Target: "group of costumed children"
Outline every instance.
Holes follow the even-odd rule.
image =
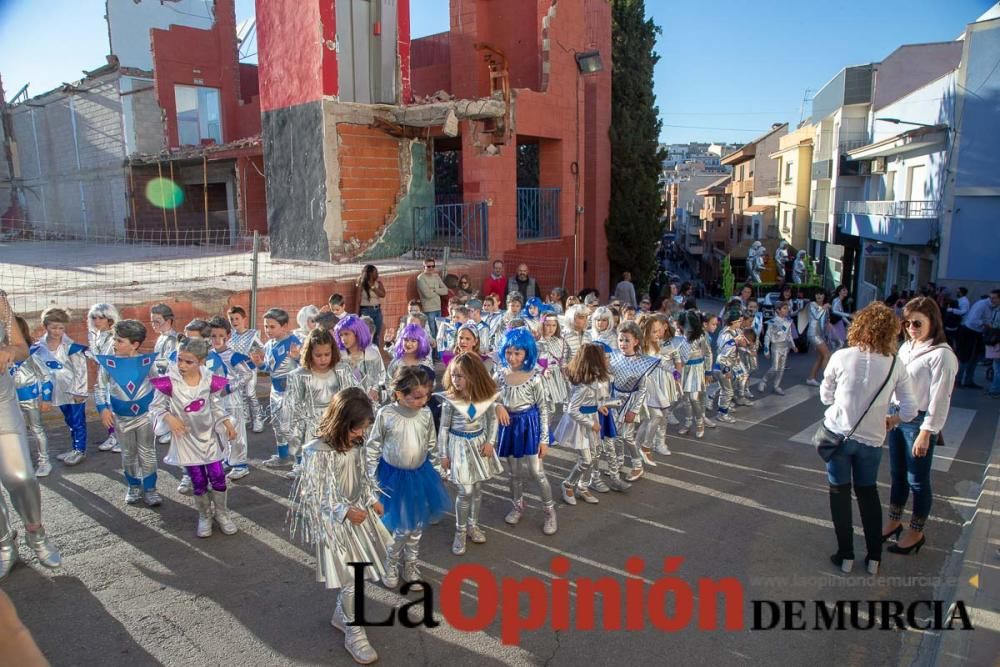
[[[152,307],[149,321],[159,335],[152,353],[139,353],[148,333],[143,323],[120,319],[112,306],[98,303],[89,313],[90,347],[77,345],[65,335],[68,313],[51,308],[41,316],[46,333],[16,370],[22,410],[39,447],[38,476],[51,470],[39,412],[58,405],[72,433],[73,449],[61,456],[67,465],[77,465],[86,455],[87,358],[100,366],[93,399],[109,437],[99,449],[121,451],[127,503],[158,506],[156,441],[170,444],[164,462],[182,468],[181,493],[193,493],[198,514],[196,535],[210,537],[214,523],[227,535],[238,531],[228,511],[227,483],[248,475],[246,429],[263,430],[263,413],[255,397],[258,368],[269,374],[269,411],[277,448],[264,467],[292,466],[286,476],[293,480],[293,529],[315,548],[319,580],[340,591],[332,624],[345,633],[345,648],[362,665],[378,659],[361,626],[354,626],[355,579],[348,563],[371,563],[364,576],[394,589],[402,581],[412,589],[419,586],[418,554],[422,533],[453,506],[456,520],[452,551],[457,557],[487,540],[479,520],[485,481],[508,473],[512,506],[504,521],[516,526],[526,513],[523,483],[529,477],[542,501],[544,535],[557,533],[555,501],[543,464],[548,446],[558,445],[574,452],[577,461],[559,487],[565,504],[599,503],[596,493],[627,490],[654,463],[653,454],[668,455],[667,424],[681,424],[680,432],[703,437],[709,385],[718,384],[718,420],[729,421],[735,405],[748,405],[746,381],[756,364],[756,338],[738,308],[725,312],[715,355],[710,340],[719,320],[692,310],[676,314],[644,313],[619,323],[612,309],[576,304],[560,315],[541,303],[522,310],[516,294],[507,311],[465,321],[444,322],[436,342],[445,370],[437,393],[431,341],[425,321],[415,313],[401,324],[388,367],[372,342],[373,326],[363,318],[345,314],[328,329],[309,318],[294,332],[285,311],[273,308],[264,314],[265,342],[249,327],[245,310],[232,307],[226,317],[192,321],[178,336],[171,309],[163,304]],[[779,307],[772,346],[780,356],[776,391],[788,346],[779,333],[788,316]],[[453,505],[444,480],[457,489]]]

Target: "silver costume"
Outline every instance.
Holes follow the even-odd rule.
[[[58,406],[74,404],[80,398],[85,398],[88,394],[88,374],[85,347],[75,344],[69,337],[64,335],[61,343],[55,351],[48,349],[48,334],[44,334],[37,345],[32,347],[32,354],[37,358],[39,363],[44,365],[48,368],[53,387],[52,404]]]
[[[739,342],[741,338],[740,330],[727,327],[719,333],[717,341],[717,364],[720,372],[719,376],[720,390],[718,411],[720,415],[727,415],[732,407],[735,396],[735,387],[739,382],[744,373],[740,359]]]
[[[644,443],[644,448],[654,448],[660,453],[667,453],[669,450],[666,445],[668,418],[671,406],[682,398],[678,379],[683,365],[680,360],[680,352],[672,340],[661,344],[658,353],[661,362],[652,372],[647,380],[647,392],[646,407],[649,415],[644,416],[637,433],[638,441]]]
[[[301,366],[288,376],[288,390],[286,398],[289,402],[292,416],[294,437],[299,444],[309,442],[317,436],[315,432],[327,409],[337,392],[352,385],[349,379],[349,368],[343,362],[324,373],[318,373]]]
[[[537,406],[539,414],[540,444],[549,445],[549,415],[544,388],[540,373],[535,373],[526,381],[516,385],[507,384],[507,372],[502,368],[497,377],[501,395],[498,402],[512,415]],[[544,467],[534,443],[525,443],[528,450],[536,453],[519,456],[506,456],[510,471],[511,497],[516,509],[520,508],[523,514],[523,477],[525,472],[534,479],[539,489],[539,495],[547,512],[554,508],[551,489]]]
[[[385,576],[384,565],[392,538],[373,509],[379,499],[379,489],[366,472],[365,447],[360,441],[346,453],[338,453],[323,440],[314,440],[303,448],[302,474],[292,492],[291,533],[299,532],[303,540],[315,548],[317,573],[315,578],[329,589],[340,588],[332,623],[345,633],[345,646],[352,655],[365,649],[374,657],[364,627],[347,625],[355,619],[355,595],[364,591],[356,591],[354,572],[348,563],[368,563],[363,572],[367,581],[381,581]],[[346,517],[351,507],[366,512],[364,520],[356,525]]]
[[[594,424],[600,426],[598,410],[607,404],[610,394],[610,383],[601,381],[590,384],[574,385],[565,412],[555,430],[554,439],[563,446],[577,451],[578,459],[570,473],[563,483],[568,487],[579,487],[581,491],[590,483],[593,465],[601,449],[601,432],[594,430]]]
[[[174,358],[178,347],[178,333],[172,329],[159,335],[154,345],[154,352],[156,355],[156,367],[159,375],[165,375]]]
[[[377,407],[379,402],[388,400],[384,387],[386,380],[386,371],[384,362],[381,354],[375,346],[369,346],[360,357],[354,358],[347,352],[342,352],[342,363],[345,363],[351,384],[364,389],[367,393],[376,392],[380,398],[374,401]]]
[[[793,344],[793,324],[791,319],[776,316],[770,321],[763,345],[765,354],[771,356],[771,366],[759,384],[765,388],[769,379],[773,377],[775,390],[780,389],[788,355]]]
[[[294,441],[291,410],[288,409],[286,398],[288,376],[298,367],[298,359],[291,355],[292,348],[302,344],[296,337],[289,335],[281,339],[269,339],[264,346],[264,355],[263,370],[270,374],[271,384],[270,399],[270,417],[276,440],[277,453],[272,462],[278,464],[288,461],[291,455],[297,454],[297,447],[302,444]]]
[[[246,431],[247,397],[247,387],[256,384],[256,373],[251,365],[252,361],[246,356],[227,347],[220,352],[213,350],[206,359],[205,365],[215,375],[226,378],[228,382],[227,388],[221,391],[223,409],[232,416],[237,435],[236,439],[228,442],[224,460],[231,466],[247,466],[247,436]]]
[[[689,405],[691,417],[700,430],[704,426],[706,395],[706,372],[713,368],[713,357],[710,343],[707,335],[703,335],[695,341],[690,341],[685,337],[679,347],[680,358],[684,366],[682,372],[681,387]]]
[[[26,360],[13,364],[9,371],[13,379],[20,409],[28,433],[36,439],[38,450],[38,468],[50,463],[47,436],[42,423],[41,402],[51,402],[53,389],[51,379],[45,366],[34,356],[29,356]]]
[[[438,393],[442,407],[438,440],[441,457],[448,459],[449,465],[446,476],[458,489],[456,501],[456,531],[477,531],[482,497],[482,482],[497,476],[504,471],[496,452],[496,443],[498,424],[495,412],[495,405],[499,393],[489,400],[473,404],[451,397],[446,393]],[[484,455],[483,451],[486,446],[493,448],[489,456]]]
[[[97,356],[114,356],[114,334],[113,329],[109,329],[101,331],[90,329],[88,331],[89,357],[97,363]],[[109,449],[117,445],[117,439],[113,427],[108,430],[109,437],[101,447],[105,447]],[[99,405],[99,398],[97,388],[95,383],[93,394],[95,406]]]
[[[618,432],[614,442],[615,454],[608,462],[610,477],[617,478],[624,461],[624,455],[628,453],[633,470],[642,470],[643,462],[637,441],[637,430],[640,423],[640,413],[646,403],[648,382],[650,375],[660,364],[660,358],[638,354],[628,356],[616,350],[611,354],[610,369],[613,377],[612,386],[613,397],[621,403],[621,407],[614,409],[615,424]],[[629,412],[635,416],[631,422],[626,421]]]
[[[48,541],[42,524],[40,489],[32,466],[24,424],[13,379],[5,369],[0,369],[0,482],[10,495],[11,502],[26,527],[28,544],[35,552],[42,564],[48,567],[60,567],[61,557]],[[9,512],[0,492],[0,581],[7,576],[18,558],[17,535],[10,521]],[[0,345],[7,344],[5,328],[0,320]]]
[[[748,282],[757,283],[761,283],[761,276],[760,274],[764,267],[764,257],[766,250],[760,241],[754,241],[748,252],[746,260],[746,273]]]
[[[774,256],[778,278],[783,281],[786,277],[786,267],[789,257],[788,245],[787,241],[781,240],[779,244]]]
[[[131,357],[116,357],[108,355],[99,355],[95,358],[100,366],[96,392],[96,403],[99,414],[107,409],[112,412],[115,422],[116,437],[121,448],[123,473],[130,492],[127,498],[127,502],[136,502],[141,492],[150,505],[159,504],[156,497],[157,471],[157,457],[152,422],[148,412],[155,393],[150,379],[157,376],[156,353]]]
[[[418,410],[411,409],[397,403],[392,403],[379,409],[365,445],[367,476],[377,481],[377,471],[382,460],[394,468],[409,471],[419,470],[427,461],[440,473],[440,464],[437,446],[437,436],[431,411],[425,407]],[[425,526],[421,524],[411,530],[395,529],[385,560],[385,569],[388,581],[392,582],[402,559],[404,570],[403,578],[406,582],[420,579],[417,567],[419,552],[419,542]],[[396,498],[389,501],[405,502],[405,499]]]
[[[251,358],[256,354],[263,351],[263,344],[256,329],[248,329],[241,333],[234,329],[230,335],[229,347],[239,353]],[[249,366],[254,372],[253,381],[244,387],[244,394],[248,415],[252,419],[254,432],[260,432],[263,428],[263,410],[257,395],[256,368],[253,364]]]
[[[818,345],[827,345],[826,334],[829,318],[829,310],[824,306],[817,304],[814,300],[808,304],[808,314],[809,318],[808,331],[807,335],[811,344]]]
[[[566,343],[560,337],[544,337],[538,341],[539,359],[544,359],[546,364],[542,379],[549,405],[549,410],[554,420],[557,416],[557,412],[568,399],[569,391],[569,386],[564,374],[563,365],[566,354]]]
[[[807,255],[805,250],[799,250],[793,264],[793,283],[801,285],[805,283],[807,274],[806,259]]]
[[[581,333],[577,331],[570,326],[563,330],[562,337],[565,344],[565,355],[563,359],[564,365],[568,365],[575,356],[578,351],[584,344],[592,342],[591,339],[590,330],[588,329]]]
[[[225,453],[218,431],[231,416],[223,409],[221,392],[227,384],[225,379],[214,375],[206,368],[200,367],[200,380],[197,386],[191,386],[184,380],[176,366],[172,366],[165,377],[155,379],[153,383],[157,390],[149,409],[149,416],[153,423],[155,432],[159,435],[170,431],[166,418],[168,414],[183,420],[187,432],[181,435],[172,434],[170,448],[163,462],[178,466],[199,466],[222,461]]]

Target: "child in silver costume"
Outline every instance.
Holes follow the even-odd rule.
[[[565,354],[563,360],[564,368],[574,358],[580,348],[586,343],[591,342],[590,330],[587,326],[588,318],[588,312],[587,307],[581,304],[576,304],[568,307],[564,319],[565,325],[562,329],[562,337],[565,344]]]
[[[93,360],[98,355],[114,355],[114,341],[113,326],[120,318],[118,311],[113,305],[105,303],[99,303],[93,305],[88,312],[88,331],[89,355]],[[119,454],[121,450],[118,445],[113,428],[108,431],[108,438],[97,446],[99,451],[111,451]],[[96,386],[94,394],[96,404]]]
[[[19,411],[17,394],[8,368],[13,362],[26,360],[28,353],[28,344],[16,327],[14,316],[4,293],[0,290],[0,481],[10,496],[11,503],[24,524],[28,544],[45,567],[54,568],[61,566],[61,556],[48,540],[42,522],[40,489],[33,470],[23,420]],[[11,522],[4,496],[0,491],[0,580],[5,579],[18,559],[17,534]]]
[[[549,444],[549,417],[544,387],[540,373],[536,371],[538,349],[528,328],[520,327],[505,332],[498,353],[501,366],[498,370],[497,379],[501,394],[497,411],[499,424],[497,453],[500,458],[505,458],[510,468],[510,481],[513,507],[504,520],[511,525],[518,524],[525,510],[522,479],[525,467],[538,486],[545,516],[542,532],[549,536],[557,532],[557,520],[551,489],[542,462]]]
[[[15,362],[11,365],[9,373],[13,377],[19,405],[28,433],[34,437],[37,443],[38,457],[35,471],[36,477],[45,477],[51,473],[52,468],[49,456],[47,436],[42,423],[42,413],[51,410],[53,386],[46,367],[32,355],[26,359]],[[30,331],[27,323],[22,317],[16,317],[15,321],[25,341],[30,341]]]
[[[334,338],[338,344],[342,357],[352,377],[352,384],[363,388],[376,406],[384,399],[382,393],[386,378],[384,361],[378,349],[371,344],[371,331],[362,319],[353,315],[347,315],[338,322],[334,330]]]
[[[171,357],[175,356],[178,345],[178,335],[174,328],[175,315],[170,307],[163,303],[153,306],[150,310],[150,321],[152,329],[159,335],[154,345],[154,351],[156,355],[156,368],[160,375],[166,374],[168,367],[171,362]]]
[[[591,327],[590,332],[592,341],[597,342],[603,342],[614,350],[618,349],[618,336],[615,326],[614,316],[610,308],[601,306],[597,308],[594,312],[591,318]]]
[[[47,367],[53,385],[52,404],[60,409],[71,432],[73,449],[66,453],[58,455],[57,459],[70,466],[78,465],[86,456],[87,435],[85,403],[88,393],[87,347],[73,342],[65,333],[70,319],[67,311],[57,308],[48,308],[42,314],[42,323],[46,330],[39,342],[31,347],[31,355]]]
[[[674,337],[672,324],[667,316],[657,313],[643,316],[641,327],[643,334],[643,349],[647,355],[660,357],[660,364],[651,373],[647,381],[647,392],[646,407],[649,413],[640,424],[637,435],[644,461],[651,466],[656,466],[650,455],[650,449],[661,455],[671,455],[667,442],[667,426],[671,408],[681,397],[679,382],[683,366],[680,361],[679,350],[671,344]]]
[[[595,504],[600,501],[591,492],[589,487],[592,477],[593,467],[601,448],[601,422],[599,414],[607,415],[611,381],[606,354],[600,345],[585,343],[565,370],[572,388],[566,411],[556,427],[554,438],[560,445],[575,450],[578,456],[577,461],[569,475],[562,483],[562,498],[568,505],[577,505],[577,497],[581,497],[585,502]]]
[[[392,390],[395,400],[378,411],[366,444],[368,474],[375,478],[381,491],[380,501],[385,509],[382,522],[393,535],[393,542],[386,557],[384,583],[389,589],[397,586],[400,559],[403,565],[402,580],[418,591],[420,575],[417,565],[420,538],[427,526],[439,519],[452,503],[442,482],[433,417],[426,405],[433,388],[433,378],[426,368],[418,365],[399,368],[392,381]]]
[[[223,409],[221,394],[228,384],[228,379],[211,373],[203,364],[210,350],[210,342],[204,339],[187,339],[179,345],[176,364],[170,367],[166,376],[155,377],[150,380],[157,392],[148,411],[158,434],[168,430],[172,433],[170,449],[163,462],[173,465],[183,466],[192,482],[195,505],[198,511],[196,534],[200,539],[212,536],[212,523],[214,518],[225,535],[233,535],[239,530],[228,513],[228,495],[223,462],[225,451],[221,445],[218,430],[223,427],[228,440],[235,439],[236,433],[232,417]]]
[[[291,414],[286,399],[288,377],[297,368],[301,341],[289,332],[289,320],[288,313],[281,309],[273,308],[264,313],[265,331],[268,339],[261,354],[253,361],[265,372],[269,373],[271,381],[270,400],[270,418],[276,441],[276,453],[262,463],[266,467],[278,467],[296,463],[297,448],[301,443],[295,442]]]
[[[614,443],[615,447],[614,458],[609,460],[610,485],[613,490],[621,483],[619,472],[624,463],[624,456],[628,454],[632,469],[625,477],[625,482],[632,482],[640,478],[644,471],[644,458],[637,441],[637,431],[641,421],[640,413],[646,402],[648,380],[650,375],[660,363],[659,357],[646,356],[641,350],[642,332],[635,323],[626,322],[619,328],[618,341],[619,348],[610,354],[610,369],[613,380],[612,385],[613,397],[621,402],[621,407],[614,410],[617,433]]]
[[[689,406],[690,416],[679,432],[683,435],[689,432],[693,421],[696,430],[695,436],[702,439],[707,421],[705,415],[705,401],[706,389],[713,365],[713,358],[710,341],[704,331],[700,314],[694,311],[687,311],[683,316],[685,324],[684,338],[679,348],[680,358],[684,366],[681,379],[681,389]]]
[[[140,355],[138,351],[146,336],[146,327],[136,320],[123,320],[116,323],[114,329],[114,348],[111,355],[97,355],[96,360],[100,367],[96,396],[97,409],[106,428],[115,428],[122,454],[122,468],[127,488],[125,502],[132,505],[142,499],[148,507],[159,506],[163,501],[157,490],[157,455],[155,449],[155,438],[149,411],[154,392],[150,378],[158,377],[155,365],[155,353]]]
[[[794,343],[794,327],[790,315],[790,305],[786,302],[778,302],[775,307],[775,315],[769,323],[766,335],[763,342],[764,356],[772,359],[771,366],[758,384],[758,390],[762,392],[766,390],[769,379],[774,377],[774,394],[784,395],[784,390],[780,387],[788,355],[796,350]]]
[[[728,311],[724,317],[726,327],[720,332],[717,342],[716,365],[719,371],[720,394],[719,396],[718,421],[725,423],[734,423],[735,420],[730,413],[736,399],[736,387],[739,382],[743,372],[739,352],[739,347],[742,336],[741,328],[742,316],[738,311]]]
[[[444,392],[437,395],[443,404],[438,439],[442,467],[447,477],[459,489],[455,503],[456,527],[452,548],[453,555],[465,554],[467,538],[476,544],[486,543],[486,536],[479,526],[479,514],[482,498],[482,483],[501,474],[503,469],[495,449],[498,428],[495,405],[499,395],[496,384],[489,375],[477,351],[458,352],[450,362],[444,374]]]
[[[744,318],[741,340],[739,347],[739,356],[742,373],[739,380],[737,405],[750,406],[754,404],[752,400],[753,396],[749,389],[752,373],[758,369],[758,359],[759,339],[754,328],[746,326],[748,318]]]
[[[379,659],[368,640],[363,626],[353,626],[356,595],[364,593],[355,589],[355,575],[349,563],[370,563],[364,569],[364,579],[377,582],[386,577],[384,567],[392,538],[380,519],[384,509],[379,501],[379,488],[367,470],[364,437],[374,418],[371,401],[362,389],[354,387],[338,392],[320,423],[318,437],[303,448],[302,473],[292,493],[291,533],[299,532],[304,540],[315,548],[317,579],[329,589],[340,589],[331,625],[345,633],[345,648],[357,662],[366,665]]]
[[[288,376],[288,390],[286,399],[289,403],[288,408],[292,416],[293,439],[298,443],[307,443],[314,439],[321,420],[337,392],[353,384],[349,371],[341,359],[339,350],[330,332],[315,328],[305,340],[300,356],[300,366]],[[301,464],[297,463],[287,476],[292,480],[301,473]]]
[[[206,366],[213,374],[227,378],[228,386],[221,392],[223,407],[233,418],[237,437],[226,442],[225,463],[228,468],[227,479],[231,481],[243,478],[249,474],[249,467],[247,462],[246,403],[246,386],[256,382],[256,373],[249,358],[229,347],[231,326],[225,318],[215,317],[209,321],[209,338],[212,348],[206,360]]]
[[[227,317],[232,327],[232,331],[229,345],[233,350],[251,359],[263,350],[263,345],[257,329],[249,328],[249,320],[246,312],[241,306],[231,306],[227,312]],[[253,433],[261,433],[264,429],[264,413],[257,395],[256,376],[256,365],[251,361],[251,368],[254,372],[254,381],[245,387],[244,396]]]
[[[563,361],[566,356],[566,344],[561,335],[559,320],[555,313],[550,312],[541,314],[541,336],[538,342],[540,364],[544,363],[544,370],[542,378],[549,404],[550,419],[554,422],[553,427],[561,415],[565,404],[569,396],[569,388],[563,366]]]

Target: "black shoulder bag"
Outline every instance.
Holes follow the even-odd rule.
[[[887,376],[856,424],[846,436],[835,433],[825,426],[825,420],[821,422],[814,435],[812,441],[819,455],[825,462],[829,462],[846,439],[852,436],[878,398],[892,376],[897,356],[893,355],[889,371]]]

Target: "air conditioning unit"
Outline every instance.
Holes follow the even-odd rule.
[[[871,161],[871,174],[882,174],[886,173],[886,157],[879,157],[881,158],[876,158]]]

